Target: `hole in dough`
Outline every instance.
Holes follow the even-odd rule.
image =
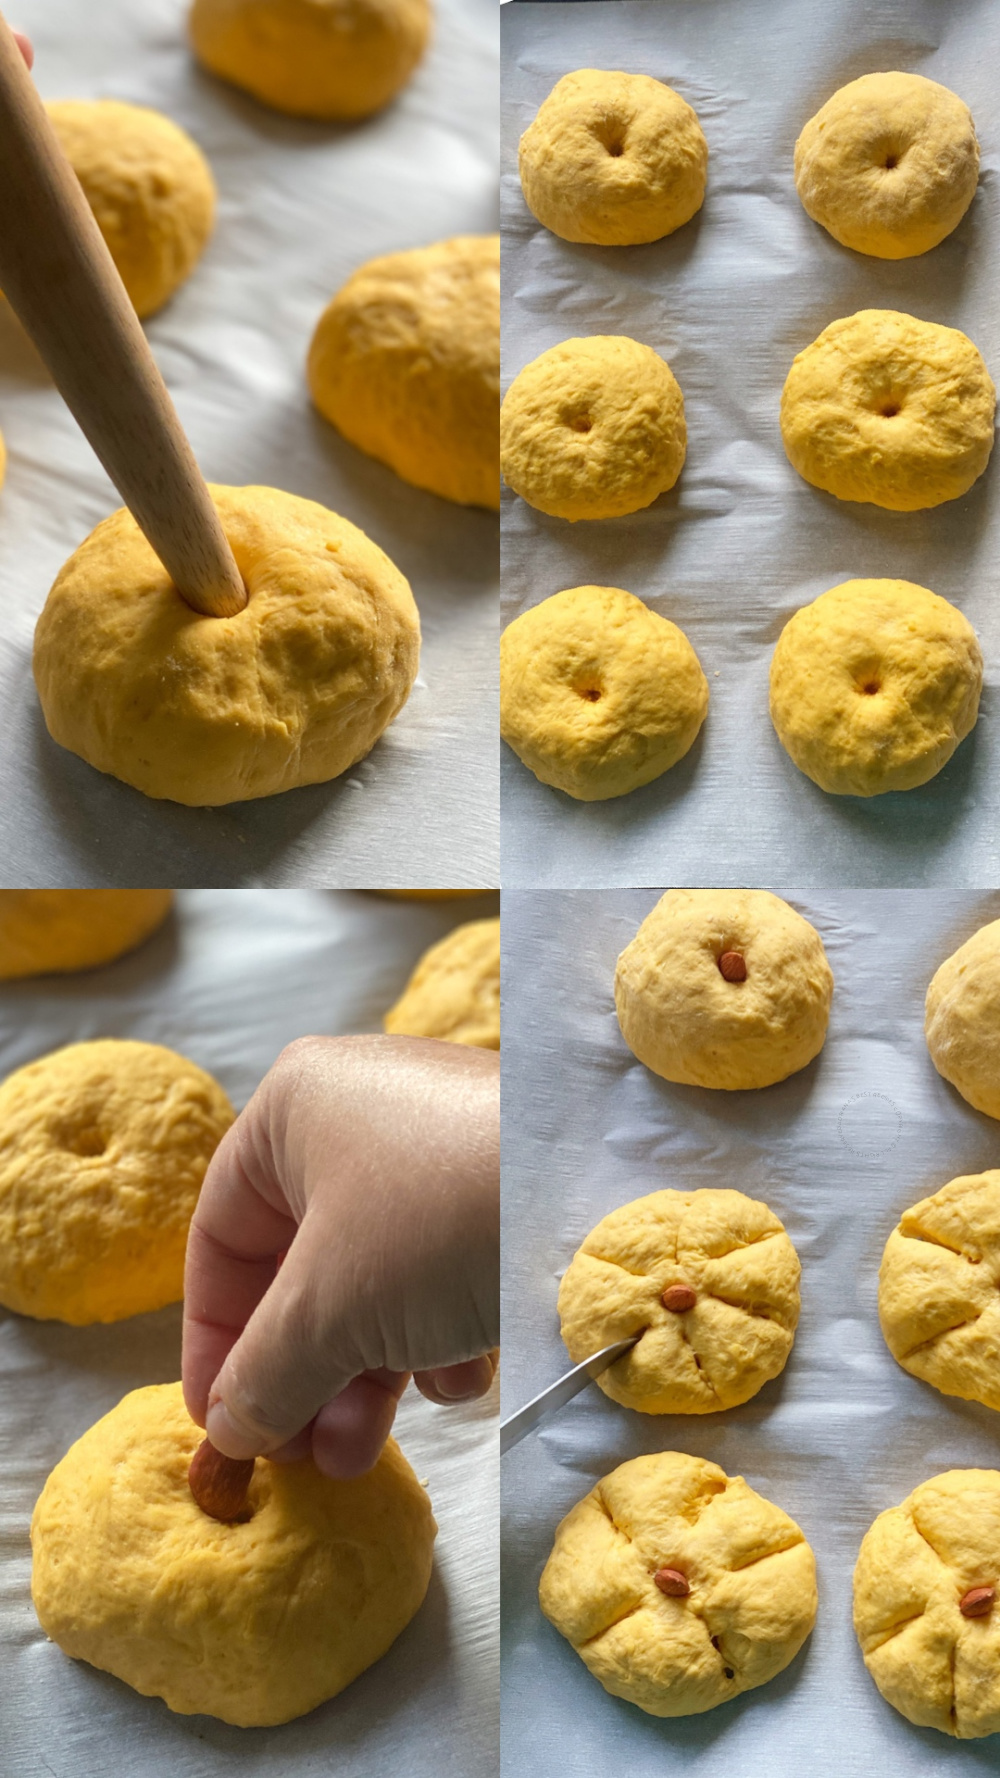
[[[60,1145],[68,1151],[82,1157],[95,1157],[103,1154],[107,1147],[107,1140],[103,1133],[95,1127],[87,1127],[65,1135]]]
[[[863,694],[867,696],[877,695],[881,689],[880,683],[873,679],[865,682],[861,685],[860,689]]]
[[[900,407],[898,403],[890,401],[882,405],[878,411],[881,416],[890,419],[897,416],[900,411]]]
[[[896,169],[898,165],[899,157],[895,154],[888,155],[883,164],[886,170],[892,170]]]
[[[579,415],[574,417],[568,422],[571,428],[578,433],[585,434],[590,432],[593,423],[589,415]]]
[[[583,699],[595,703],[601,699],[602,695],[601,688],[593,684],[579,685],[575,688],[578,694]]]

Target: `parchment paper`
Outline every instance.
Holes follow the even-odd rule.
[[[424,641],[419,677],[404,711],[365,761],[334,782],[208,811],[153,801],[57,747],[46,734],[29,668],[34,625],[53,578],[95,523],[121,503],[8,308],[0,302],[0,423],[11,457],[0,503],[0,881],[12,885],[485,885],[498,882],[496,726],[497,532],[495,514],[460,507],[409,486],[349,445],[312,408],[305,385],[305,355],[318,314],[349,273],[372,256],[496,227],[496,14],[489,0],[435,0],[435,40],[411,84],[383,114],[349,129],[295,120],[264,108],[199,69],[185,45],[186,0],[21,0],[11,18],[35,39],[37,79],[44,97],[114,97],[164,110],[192,134],[209,158],[220,190],[217,230],[192,278],[147,326],[148,337],[206,477],[226,484],[268,484],[320,501],[361,526],[409,577],[420,611]]]
[[[655,784],[617,800],[586,806],[540,784],[503,748],[504,882],[512,885],[758,882],[775,873],[802,885],[994,884],[998,879],[1000,621],[995,586],[998,549],[997,457],[967,497],[924,513],[899,514],[837,500],[806,485],[785,459],[778,423],[780,392],[792,358],[832,320],[866,307],[895,308],[967,331],[1000,381],[1000,224],[996,69],[1000,55],[1000,9],[984,0],[946,6],[932,0],[622,0],[606,4],[514,4],[504,7],[505,101],[503,109],[504,387],[529,360],[567,336],[624,332],[652,346],[670,362],[685,395],[688,459],[678,485],[644,512],[616,521],[567,523],[535,512],[507,491],[502,517],[504,621],[563,587],[589,583],[623,586],[681,625],[701,658],[711,691],[708,720],[690,755]],[[798,771],[777,742],[768,714],[768,673],[775,640],[792,612],[835,584],[854,577],[902,577],[930,587],[963,610],[979,633],[987,664],[979,725],[942,773],[923,789],[866,799],[829,797]],[[896,68],[923,74],[956,89],[973,111],[982,148],[981,184],[969,212],[949,240],[922,257],[890,264],[843,249],[804,213],[793,187],[792,147],[803,124],[837,87],[865,72]],[[536,225],[520,194],[517,140],[558,77],[580,66],[646,72],[674,86],[698,112],[710,149],[708,196],[698,217],[665,241],[632,249],[570,245]]]
[[[802,1260],[802,1315],[786,1370],[742,1408],[704,1416],[649,1417],[625,1410],[591,1388],[502,1459],[503,1771],[512,1778],[733,1774],[733,1778],[974,1777],[1000,1768],[1000,1736],[965,1743],[911,1725],[883,1701],[864,1667],[851,1624],[851,1576],[862,1536],[876,1516],[929,1476],[956,1466],[1000,1467],[1000,1416],[985,1407],[941,1395],[895,1365],[877,1322],[877,1271],[886,1239],[903,1209],[956,1176],[997,1166],[998,1124],[971,1109],[934,1071],[921,1033],[925,988],[938,964],[983,923],[1000,917],[1000,894],[869,892],[801,894],[778,888],[820,931],[836,981],[828,1039],[818,1061],[783,1084],[759,1092],[718,1093],[661,1082],[633,1058],[618,1030],[612,992],[615,960],[659,895],[654,891],[504,894],[504,1414],[511,1412],[569,1367],[556,1316],[557,1282],[582,1239],[608,1210],[655,1189],[732,1186],[767,1202],[784,1222]],[[800,1524],[817,1555],[820,1602],[815,1630],[796,1660],[773,1682],[703,1715],[661,1722],[606,1694],[539,1611],[535,1589],[559,1519],[600,1477],[631,1456],[671,1448],[710,1458],[782,1506]]]
[[[73,1441],[132,1388],[179,1377],[181,1311],[178,1305],[106,1327],[74,1328],[0,1312],[0,1770],[5,1778],[126,1778],[204,1778],[221,1772],[268,1778],[331,1773],[356,1778],[397,1770],[422,1778],[479,1778],[496,1770],[497,1585],[496,1390],[481,1404],[442,1411],[408,1389],[396,1418],[399,1441],[429,1491],[439,1528],[433,1577],[425,1605],[388,1654],[341,1695],[304,1718],[275,1729],[235,1729],[205,1716],[183,1717],[47,1643],[30,1602],[29,1517],[47,1474]],[[0,987],[0,1069],[3,1074],[63,1043],[103,1036],[134,1037],[178,1047],[217,1076],[239,1109],[286,1042],[304,1034],[375,1030],[422,950],[458,920],[495,910],[495,896],[451,908],[406,906],[370,896],[311,891],[203,891],[183,895],[169,926],[130,958],[86,975]]]

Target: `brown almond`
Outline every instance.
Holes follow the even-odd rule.
[[[206,1437],[191,1460],[188,1475],[189,1484],[194,1499],[203,1512],[219,1521],[232,1522],[245,1512],[249,1485],[254,1471],[255,1459],[235,1460],[221,1454]]]
[[[728,951],[719,956],[718,967],[724,979],[729,982],[736,983],[745,981],[747,977],[747,965],[743,955],[734,951]]]
[[[959,1609],[965,1617],[978,1617],[987,1615],[991,1610],[994,1602],[996,1589],[988,1584],[968,1590],[959,1602]]]
[[[660,1591],[669,1596],[678,1597],[684,1597],[689,1595],[691,1590],[690,1585],[685,1575],[680,1570],[664,1567],[657,1570],[653,1575],[654,1583]]]
[[[675,1313],[687,1312],[694,1307],[697,1300],[697,1292],[688,1285],[679,1283],[670,1286],[664,1290],[661,1296],[661,1302],[668,1311]]]

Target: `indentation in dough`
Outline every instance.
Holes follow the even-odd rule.
[[[108,1146],[106,1137],[96,1126],[86,1126],[61,1134],[57,1145],[69,1152],[85,1158],[97,1157],[104,1154]]]
[[[758,1555],[751,1556],[747,1560],[732,1567],[728,1572],[737,1573],[788,1551],[796,1547],[805,1540],[800,1531],[797,1536],[791,1537],[784,1543],[774,1548],[764,1551]]]
[[[588,701],[596,703],[602,698],[602,691],[600,687],[591,683],[574,686],[574,689],[581,698]]]

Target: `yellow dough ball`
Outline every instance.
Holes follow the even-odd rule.
[[[143,1042],[103,1040],[70,1045],[16,1071],[0,1085],[0,1302],[17,1313],[79,1325],[116,1321],[181,1300],[188,1226],[209,1160],[235,1116],[226,1094],[210,1075],[173,1050]]]
[[[351,276],[323,312],[314,333],[308,357],[308,382],[316,407],[351,443],[394,470],[403,480],[458,503],[499,508],[499,459],[497,437],[500,378],[499,353],[499,236],[466,236],[369,261]]]
[[[783,1369],[791,1349],[799,1314],[799,1260],[781,1222],[766,1205],[733,1190],[661,1191],[632,1201],[604,1217],[584,1240],[563,1277],[558,1300],[562,1338],[575,1364],[616,1341],[640,1334],[636,1346],[595,1378],[600,1389],[614,1401],[645,1414],[710,1413],[744,1404]]]
[[[407,700],[419,659],[419,621],[409,584],[382,551],[356,527],[317,503],[273,489],[212,487],[211,492],[250,598],[244,610],[232,618],[203,617],[186,605],[128,511],[123,508],[97,526],[57,576],[35,630],[34,674],[47,726],[54,741],[150,796],[193,806],[226,804],[334,778],[365,756]]]
[[[541,1611],[570,1643],[605,1690],[658,1718],[702,1713],[774,1678],[790,1663],[813,1628],[817,1607],[815,1560],[799,1527],[779,1508],[706,1459],[669,1451],[633,1458],[606,1476],[562,1519],[539,1583]]]
[[[1000,1170],[955,1179],[905,1212],[887,1241],[879,1276],[879,1319],[888,1348],[902,1367],[946,1394],[977,1401],[1000,1411],[1000,1377],[996,1358],[1000,1345]]]
[[[918,255],[937,245],[956,227],[972,201],[978,181],[979,149],[972,117],[965,103],[947,88],[918,74],[890,72],[866,74],[839,89],[805,125],[795,147],[794,167],[797,190],[807,214],[844,246],[884,259],[896,260]]]
[[[190,35],[197,58],[210,70],[278,111],[320,119],[349,120],[364,117],[384,107],[408,81],[424,51],[430,31],[431,13],[428,0],[194,0],[189,16]]]
[[[700,209],[704,196],[709,149],[694,110],[670,87],[647,75],[583,69],[565,75],[553,88],[520,141],[519,166],[524,199],[537,219],[559,237],[574,242],[622,245],[651,242],[673,233]]]
[[[659,901],[618,959],[615,980],[616,1010],[625,1041],[638,1059],[662,1078],[683,1084],[733,1090],[770,1086],[806,1066],[820,1052],[825,1039],[834,980],[818,932],[784,901],[764,890],[670,890]]]
[[[204,155],[183,129],[155,110],[113,100],[52,102],[46,107],[59,140],[75,172],[134,307],[141,317],[158,310],[193,271],[214,227],[216,192],[213,176]]]
[[[883,1698],[910,1722],[968,1740],[1000,1731],[1000,1606],[982,1597],[995,1591],[1000,1570],[1000,1471],[968,1469],[944,1472],[920,1484],[900,1505],[879,1513],[863,1539],[854,1573],[854,1625],[866,1666]]]
[[[462,924],[424,953],[398,1001],[385,1013],[384,1028],[387,1033],[432,1037],[495,1050],[500,1047],[500,919],[493,918]]]
[[[43,1630],[68,1655],[115,1675],[143,1695],[162,1698],[174,1713],[210,1715],[240,1727],[286,1723],[334,1696],[383,1655],[420,1607],[428,1586],[436,1527],[427,1495],[391,1437],[373,1469],[351,1481],[326,1477],[309,1461],[276,1464],[258,1458],[249,1487],[246,1516],[226,1524],[206,1515],[194,1501],[187,1478],[191,1458],[205,1436],[186,1412],[180,1383],[141,1388],[129,1394],[77,1441],[50,1474],[32,1515],[32,1598]]]
[[[583,586],[561,591],[521,614],[503,632],[500,648],[500,726],[502,737],[540,781],[585,802],[623,795],[654,780],[678,762],[693,745],[708,710],[708,684],[694,650],[682,631],[631,594],[618,588]]]
[[[530,505],[547,514],[572,521],[622,516],[646,507],[677,482],[685,459],[687,437],[682,393],[666,362],[651,348],[623,335],[567,339],[528,364],[515,378],[502,403],[500,420],[501,468],[505,482]]]
[[[166,918],[173,900],[171,890],[0,890],[0,980],[89,969],[112,961],[142,943]]]
[[[780,741],[796,765],[821,788],[833,794],[866,796],[911,789],[932,779],[976,724],[983,673],[982,655],[972,625],[951,603],[915,583],[887,579],[845,581],[794,614],[781,633],[773,656],[770,675],[770,713]]]
[[[983,926],[939,967],[928,986],[925,1009],[925,1033],[930,1055],[937,1071],[976,1109],[1000,1120],[1000,919]]]
[[[984,361],[973,343],[960,331],[889,310],[865,310],[832,323],[793,360],[781,398],[781,429],[788,460],[807,482],[843,500],[870,503],[890,510],[910,512],[932,507],[965,494],[986,468],[993,445],[995,390]]]

